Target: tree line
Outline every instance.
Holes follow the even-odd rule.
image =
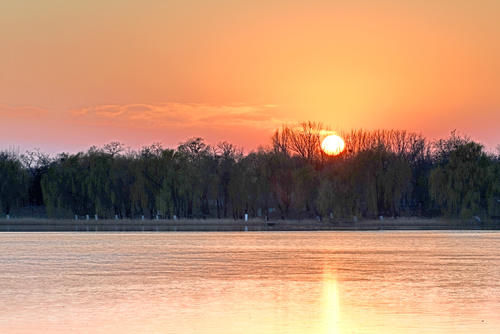
[[[27,208],[39,208],[47,217],[62,218],[95,214],[103,218],[135,218],[139,217],[186,218],[241,218],[247,213],[250,217],[296,219],[303,219],[320,217],[332,219],[373,218],[380,216],[439,216],[469,218],[474,216],[498,219],[500,215],[500,156],[485,151],[482,145],[454,132],[446,139],[431,141],[419,134],[396,130],[355,130],[341,134],[347,146],[340,155],[332,157],[323,153],[320,146],[321,139],[325,132],[319,123],[307,122],[295,127],[285,126],[275,131],[269,146],[245,155],[240,148],[224,141],[213,147],[200,138],[192,138],[172,149],[155,144],[135,150],[126,149],[123,144],[116,142],[75,154],[62,153],[53,157],[36,150],[22,154],[6,151],[0,152],[0,214],[15,214]]]

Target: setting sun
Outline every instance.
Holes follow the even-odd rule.
[[[343,139],[339,136],[337,135],[330,135],[326,137],[322,140],[321,146],[322,150],[328,155],[337,155],[341,153],[344,149],[345,147],[345,143]]]

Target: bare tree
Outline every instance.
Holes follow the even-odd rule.
[[[283,125],[281,129],[277,129],[273,135],[271,139],[272,139],[272,143],[273,149],[276,153],[282,153],[286,155],[290,155],[290,143],[291,131],[287,126]]]
[[[320,134],[323,127],[321,123],[311,122],[310,121],[301,123],[299,128],[292,131],[291,132],[290,140],[292,149],[295,153],[309,162],[312,162],[321,155],[321,149]]]
[[[41,152],[39,148],[35,148],[35,149],[31,151],[27,151],[23,154],[20,157],[22,164],[29,170],[33,170],[49,164],[51,160],[50,155],[45,153]]]
[[[110,154],[113,157],[119,154],[125,150],[124,144],[121,143],[117,141],[113,141],[103,146],[103,152]]]

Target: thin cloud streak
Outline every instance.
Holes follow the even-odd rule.
[[[164,103],[162,104],[137,104],[115,105],[101,105],[74,110],[72,114],[76,120],[85,122],[127,125],[134,127],[151,127],[155,128],[177,126],[175,127],[190,128],[197,127],[224,128],[228,126],[234,126],[253,127],[261,129],[273,129],[281,124],[286,120],[279,116],[278,105],[216,105],[185,103]]]

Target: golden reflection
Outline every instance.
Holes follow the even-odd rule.
[[[340,326],[340,305],[337,279],[334,271],[326,266],[323,273],[323,281],[322,304],[323,313],[324,333],[333,334],[341,333]]]

